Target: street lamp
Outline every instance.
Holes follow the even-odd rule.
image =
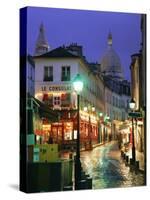
[[[108,139],[108,134],[106,126],[108,121],[110,120],[110,117],[107,115],[105,115],[104,120],[104,140],[109,140]],[[104,142],[105,142],[106,141],[104,141]]]
[[[95,108],[96,107],[92,106],[92,112],[95,112]]]
[[[129,101],[129,106],[132,111],[133,111],[135,107],[135,103],[134,99],[131,99],[130,103]]]
[[[103,135],[102,137],[104,129],[102,132],[102,124],[101,126],[103,114],[102,112],[99,112],[99,143],[103,141]]]
[[[88,141],[89,139],[88,144],[88,150],[91,150],[92,148],[92,143],[91,138],[92,140],[91,136],[92,132],[91,123],[91,112],[94,112],[95,111],[95,107],[94,106],[90,107],[89,108],[85,106],[83,109],[84,111],[88,113]],[[85,145],[85,150],[87,147],[85,143]]]
[[[86,106],[82,109],[86,112],[88,111],[88,108]]]
[[[134,164],[136,160],[135,149],[134,135],[134,120],[133,122],[134,119],[132,114],[132,160]],[[132,112],[134,112],[135,104],[134,98],[133,100],[132,98],[129,104],[129,106]]]
[[[102,111],[101,113],[100,111],[99,116],[102,117],[103,115]]]
[[[83,82],[81,78],[80,74],[77,74],[73,81],[73,85],[75,92],[76,90],[77,96],[77,144],[76,151],[75,168],[75,189],[79,189],[79,183],[81,179],[81,170],[80,153],[80,115],[79,111],[80,105],[80,92],[82,91],[83,87]]]

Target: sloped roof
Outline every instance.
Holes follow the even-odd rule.
[[[65,58],[78,58],[80,57],[68,51],[64,48],[63,47],[59,47],[46,53],[38,56],[34,56],[34,58],[59,58],[59,57],[63,58],[67,57]]]

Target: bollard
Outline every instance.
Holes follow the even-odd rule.
[[[123,159],[125,160],[126,156],[125,152],[123,155]]]
[[[139,167],[139,161],[136,161],[135,163],[135,167],[138,171]]]
[[[129,161],[129,157],[130,156],[126,155],[126,163],[130,162]]]
[[[134,163],[132,158],[130,158],[130,165],[134,165]]]
[[[121,149],[121,156],[123,159],[124,153]]]

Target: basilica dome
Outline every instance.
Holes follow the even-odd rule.
[[[108,38],[108,47],[104,55],[101,60],[101,72],[105,75],[109,75],[115,78],[122,79],[123,77],[123,73],[121,65],[121,62],[119,57],[115,51],[112,46],[112,37],[111,33],[109,33]]]

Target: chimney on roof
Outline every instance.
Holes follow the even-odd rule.
[[[82,47],[83,46],[76,44],[78,43],[71,43],[70,45],[66,47],[66,49],[76,54],[77,55],[82,57],[83,56]]]

